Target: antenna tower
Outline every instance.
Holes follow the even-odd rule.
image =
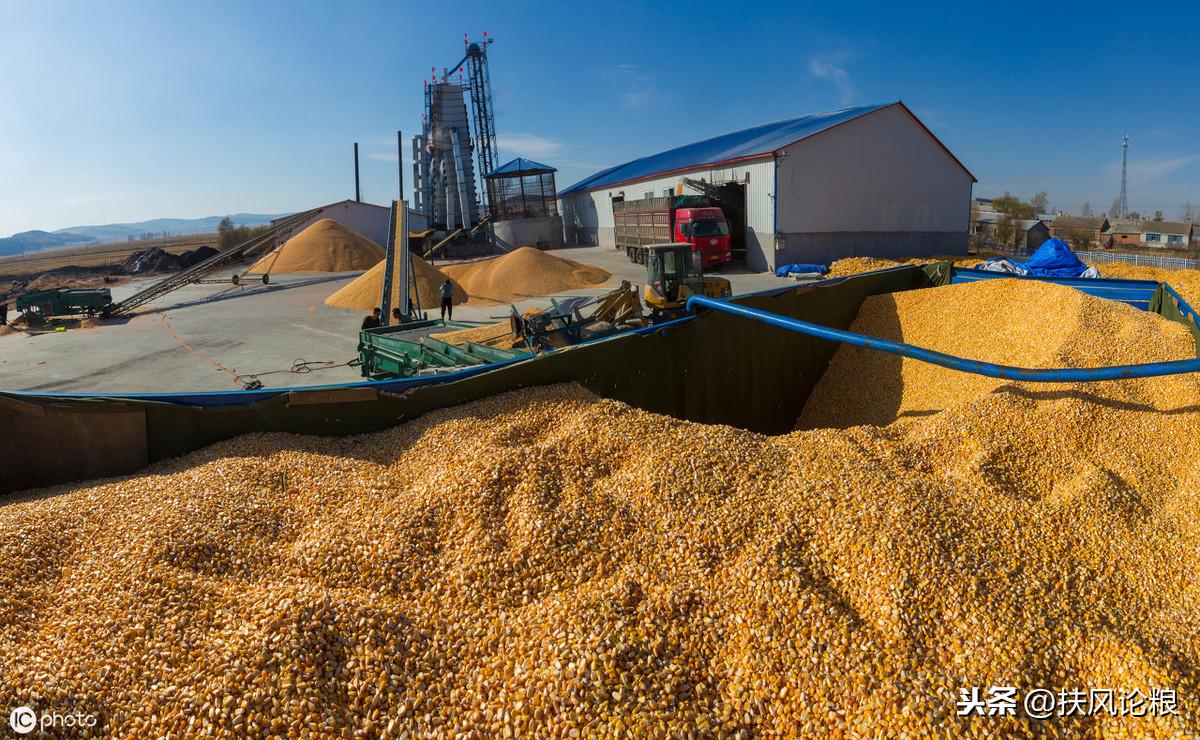
[[[1121,178],[1121,184],[1119,202],[1119,213],[1121,218],[1124,219],[1128,217],[1127,186],[1127,158],[1129,139],[1127,133],[1123,138],[1123,148]]]

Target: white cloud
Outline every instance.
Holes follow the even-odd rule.
[[[1149,182],[1167,176],[1200,160],[1200,155],[1190,155],[1180,157],[1152,160],[1143,162],[1135,161],[1129,167],[1130,174]]]
[[[560,160],[556,163],[562,167],[570,167],[593,171],[604,169],[612,166],[612,163],[605,164],[601,164],[589,162],[583,162],[572,160]]]
[[[657,88],[650,86],[647,87],[639,87],[628,90],[624,93],[625,102],[630,107],[638,107],[657,96]]]
[[[614,65],[611,69],[602,71],[602,77],[611,82],[618,90],[624,103],[627,107],[634,108],[640,107],[657,99],[660,92],[654,83],[652,75],[641,71],[633,64],[622,63]]]
[[[497,134],[497,144],[500,150],[518,156],[536,159],[540,158],[553,157],[562,153],[566,147],[560,142],[532,134],[519,133]]]
[[[1163,178],[1200,161],[1200,155],[1191,155],[1153,159],[1144,159],[1138,158],[1131,151],[1128,168],[1128,179],[1131,186],[1142,186]],[[1113,176],[1119,178],[1121,165],[1120,160],[1115,160],[1107,166],[1109,173]]]
[[[842,103],[849,103],[853,97],[853,89],[849,72],[834,62],[822,57],[814,57],[809,60],[807,67],[809,73],[816,78],[829,81],[837,88]]]

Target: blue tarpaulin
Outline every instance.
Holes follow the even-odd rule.
[[[1031,275],[1053,277],[1079,277],[1088,269],[1087,265],[1078,259],[1066,242],[1056,238],[1049,238],[1023,264]]]
[[[777,268],[775,274],[779,277],[785,277],[792,273],[801,273],[799,274],[814,273],[822,275],[829,273],[829,268],[823,264],[801,263],[790,263]]]

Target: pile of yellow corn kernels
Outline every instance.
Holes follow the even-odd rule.
[[[383,433],[340,439],[251,434],[125,478],[31,492],[0,505],[0,707],[86,713],[97,720],[90,733],[126,736],[608,736],[803,734],[808,736],[1057,735],[1193,736],[1200,732],[1200,380],[1195,376],[1056,387],[980,380],[893,358],[842,349],[799,418],[801,430],[775,437],[657,416],[567,385],[516,392],[433,413]],[[856,329],[1010,364],[1066,366],[1144,362],[1195,356],[1187,330],[1158,317],[1050,285],[996,281],[869,299]],[[1138,718],[1101,710],[1035,720],[1019,701],[1013,714],[959,716],[962,697],[993,688],[1159,692],[1157,712]]]

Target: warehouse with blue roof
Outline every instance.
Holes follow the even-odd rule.
[[[827,262],[851,256],[892,257],[966,253],[973,175],[901,101],[840,109],[762,125],[682,146],[603,170],[557,193],[567,243],[617,247],[612,203],[678,195],[709,194],[725,210],[733,235],[734,260],[754,270],[768,270],[792,262]]]

